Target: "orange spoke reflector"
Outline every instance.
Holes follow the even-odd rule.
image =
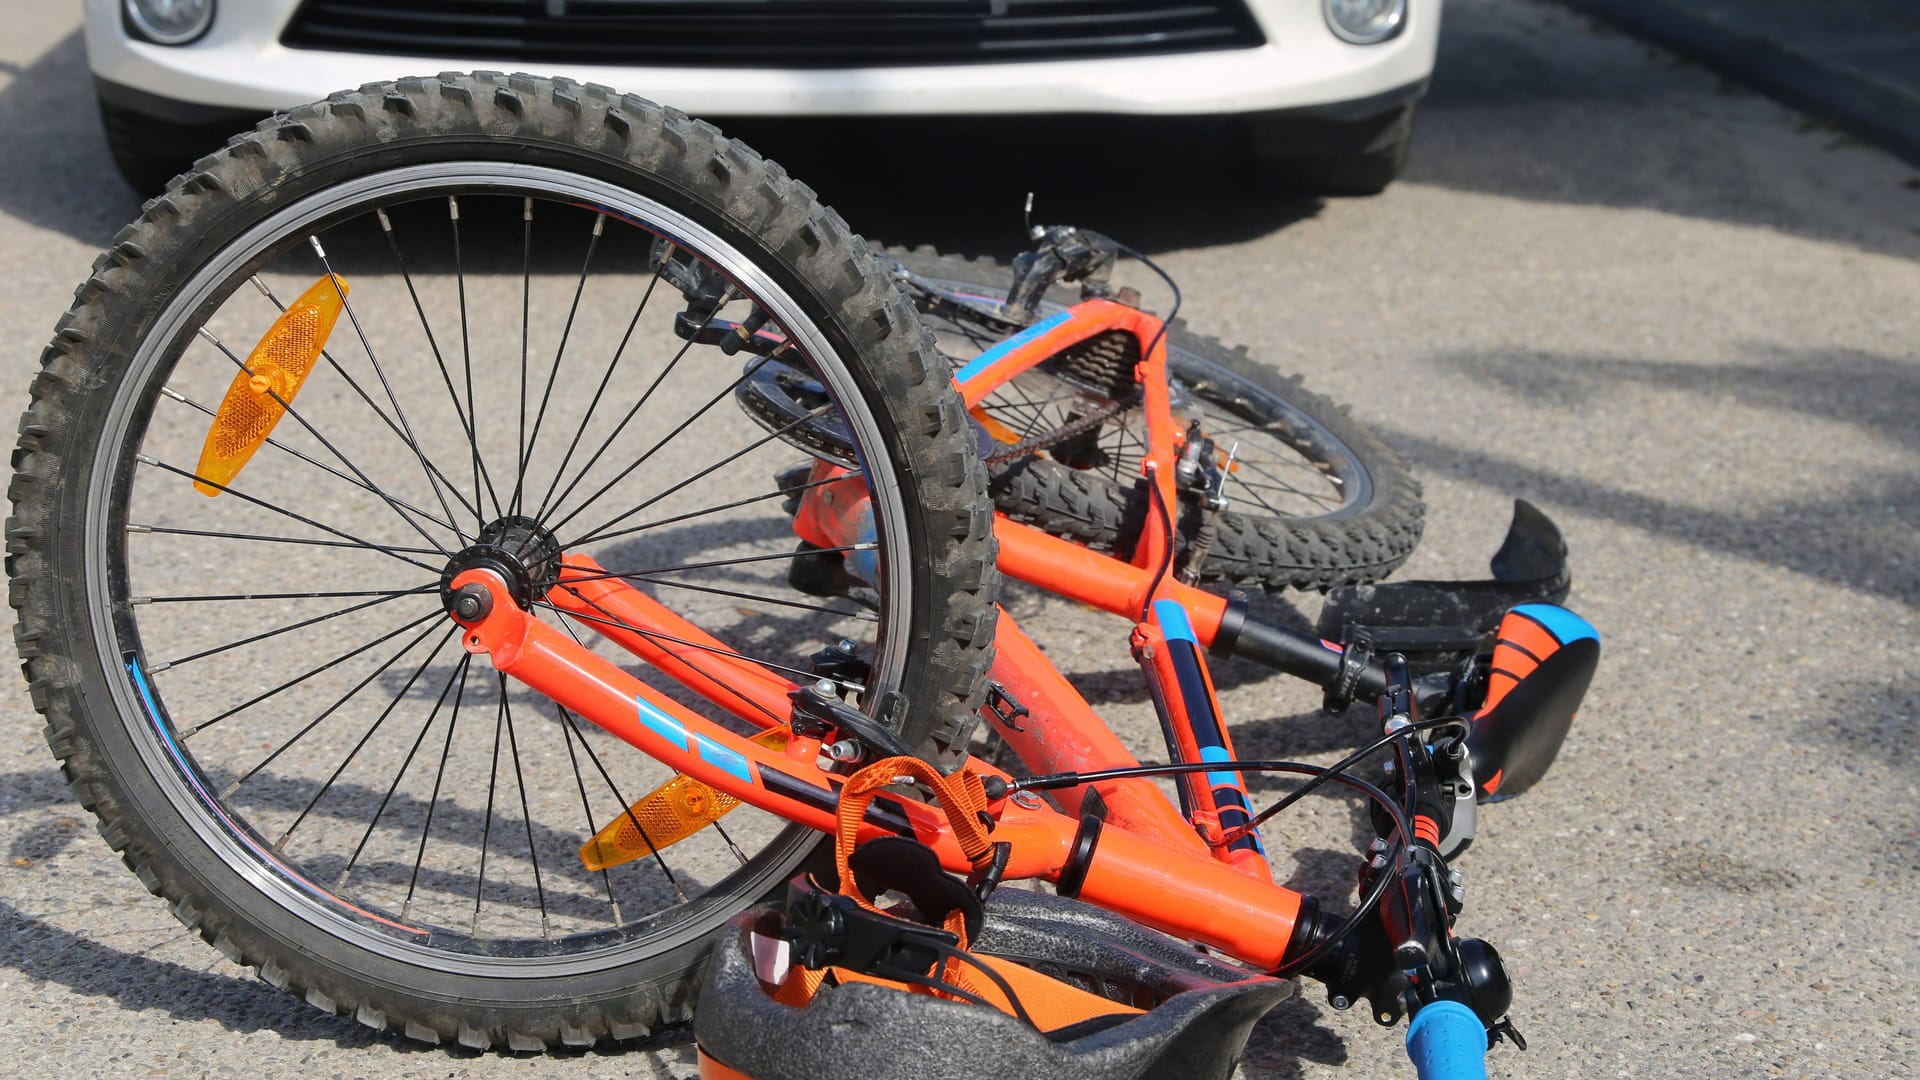
[[[275,427],[312,370],[342,310],[349,285],[334,274],[317,281],[280,315],[252,350],[244,370],[237,372],[209,429],[196,471],[195,489],[213,497],[237,475]]]
[[[634,803],[627,812],[616,817],[580,848],[579,854],[587,871],[604,870],[638,859],[680,842],[709,826],[741,804],[737,798],[684,774],[679,774]],[[790,732],[785,728],[770,728],[754,736],[751,741],[774,750],[783,749]]]

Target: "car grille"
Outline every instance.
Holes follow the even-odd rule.
[[[291,47],[504,61],[653,66],[858,67],[1136,56],[1260,45],[1264,39],[1242,0],[307,0],[282,36]]]

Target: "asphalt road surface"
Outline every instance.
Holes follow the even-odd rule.
[[[1920,613],[1920,175],[1889,157],[1548,3],[1454,0],[1408,178],[1379,199],[1306,202],[1267,196],[1170,133],[1122,142],[1043,125],[910,127],[878,136],[863,126],[730,125],[811,183],[870,237],[1005,255],[1017,242],[1020,193],[1038,191],[1040,218],[1094,226],[1149,250],[1181,281],[1185,317],[1344,403],[1406,454],[1427,486],[1427,536],[1403,577],[1479,576],[1519,495],[1556,518],[1573,548],[1576,607],[1606,639],[1603,668],[1554,772],[1533,792],[1483,813],[1461,929],[1499,944],[1517,980],[1514,1014],[1532,1049],[1494,1051],[1490,1073],[1506,1077],[1910,1076],[1920,1043],[1915,887],[1920,884],[1920,680],[1914,673]],[[54,1076],[692,1076],[691,1042],[671,1032],[645,1048],[532,1058],[426,1048],[324,1016],[233,966],[185,930],[108,851],[61,782],[23,688],[0,698],[0,1072]],[[138,207],[109,165],[87,84],[75,3],[10,10],[0,56],[0,333],[19,406],[43,344],[96,251]],[[1407,1075],[1397,1033],[1325,1007],[1311,986],[1257,1028],[1243,1072],[1259,1078]],[[1151,758],[1154,725],[1116,621],[1022,589],[1008,605],[1121,733]],[[1215,671],[1242,754],[1330,759],[1368,730],[1362,711],[1326,719],[1309,688],[1230,662]],[[1288,881],[1337,893],[1348,881],[1353,807],[1330,801],[1285,820],[1267,839]],[[589,306],[580,333],[618,332],[612,306]],[[535,284],[563,296],[569,269],[542,265]]]

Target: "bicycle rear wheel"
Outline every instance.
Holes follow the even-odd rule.
[[[1176,323],[1168,329],[1168,362],[1176,421],[1199,420],[1226,467],[1222,490],[1231,508],[1213,517],[1209,536],[1196,506],[1183,508],[1176,568],[1207,588],[1321,589],[1382,579],[1408,558],[1419,540],[1424,512],[1420,487],[1402,458],[1333,403],[1248,356],[1245,347],[1230,347]],[[993,466],[991,488],[996,507],[1011,518],[1125,557],[1138,537],[1148,503],[1138,478],[1146,438],[1143,414],[1135,407],[1043,450]],[[1099,336],[1046,362],[995,391],[974,410],[991,435],[1003,443],[1026,441],[1103,410],[1133,389],[1138,347],[1126,334]],[[1002,336],[979,318],[1004,299],[1012,272],[992,260],[946,256],[926,249],[886,253],[939,302],[920,304],[923,317],[956,368]],[[1059,311],[1077,298],[1068,289],[1055,288],[1042,303],[1042,312]]]
[[[871,662],[863,707],[936,759],[964,748],[990,652],[995,579],[982,469],[941,359],[857,236],[781,171],[715,130],[637,98],[561,81],[481,74],[370,86],[269,120],[176,182],[103,254],[44,357],[16,454],[8,564],[26,677],[73,788],[130,867],[209,943],[318,1007],[427,1041],[530,1049],[636,1037],[689,1015],[693,979],[713,931],[787,878],[816,848],[818,836],[746,807],[681,843],[608,869],[588,869],[580,846],[673,773],[462,653],[440,589],[449,567],[483,554],[525,580],[525,607],[632,669],[639,666],[544,600],[565,557],[585,552],[766,670],[804,680],[810,652],[850,638]],[[801,595],[785,584],[795,542],[773,476],[791,455],[728,399],[759,358],[690,342],[675,317],[737,321],[751,315],[825,391],[821,410],[849,432],[875,508],[873,608]],[[741,733],[782,721],[639,670],[640,678]],[[264,442],[244,453],[209,433],[259,432],[264,397],[284,408]]]

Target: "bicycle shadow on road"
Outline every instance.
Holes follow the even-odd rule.
[[[301,1001],[246,978],[205,971],[119,949],[84,934],[71,933],[0,900],[0,968],[11,969],[30,979],[54,984],[86,997],[107,999],[128,1012],[159,1011],[185,1022],[213,1020],[234,1033],[269,1031],[292,1041],[329,1041],[344,1049],[361,1049],[385,1042],[407,1051],[424,1050],[354,1024],[349,1018],[327,1018]],[[177,926],[157,933],[189,933]]]
[[[1397,448],[1428,470],[1539,499],[1666,537],[1791,571],[1862,593],[1920,608],[1920,563],[1913,558],[1913,538],[1920,529],[1920,480],[1891,453],[1872,471],[1836,478],[1821,497],[1757,502],[1739,513],[1678,504],[1671,500],[1527,464],[1522,460],[1401,431],[1392,438]],[[1429,362],[1483,385],[1497,386],[1533,405],[1573,414],[1605,407],[1610,394],[1641,389],[1701,401],[1721,411],[1733,407],[1789,414],[1795,424],[1844,424],[1870,439],[1920,457],[1920,428],[1912,420],[1920,405],[1920,368],[1900,358],[1851,349],[1790,349],[1758,343],[1747,345],[1748,362],[1707,364],[1585,356],[1457,353],[1440,355]],[[1697,402],[1673,415],[1700,416]],[[1687,433],[1678,429],[1657,436],[1677,438]],[[1694,463],[1676,460],[1675,469],[1692,468]]]
[[[457,1046],[435,1046],[364,1027],[349,1017],[328,1017],[296,998],[249,977],[225,975],[117,949],[86,935],[69,932],[0,901],[0,968],[11,969],[32,980],[54,984],[85,997],[106,999],[127,1013],[161,1012],[185,1024],[212,1020],[236,1035],[266,1032],[290,1042],[329,1043],[344,1051],[385,1050],[403,1056],[442,1055],[450,1062],[512,1055],[507,1051],[479,1051]],[[646,1042],[584,1050],[553,1050],[549,1056],[565,1058],[627,1056],[638,1067],[652,1054],[665,1055],[673,1065],[690,1066],[694,1063],[691,1030],[683,1026],[662,1031]],[[654,1063],[653,1076],[674,1075],[663,1063]]]

